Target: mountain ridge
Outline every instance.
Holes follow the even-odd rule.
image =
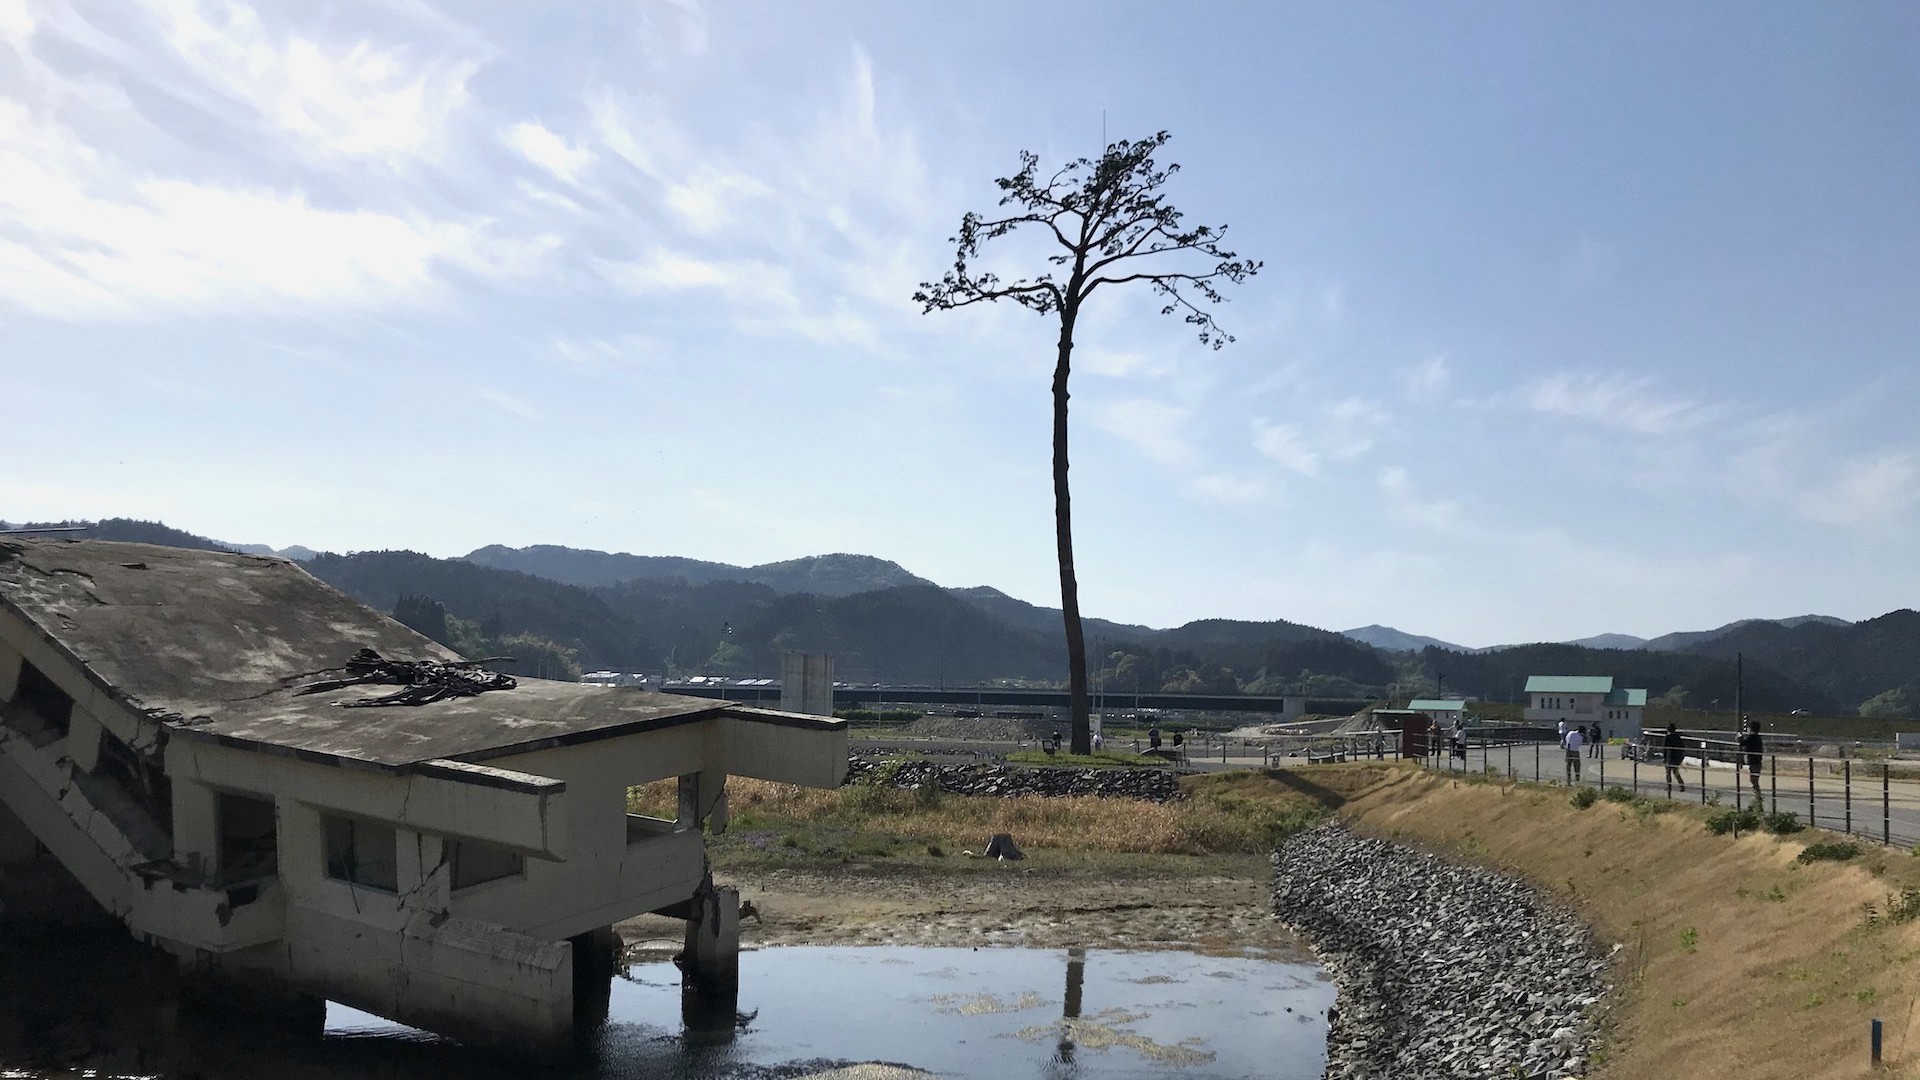
[[[1026,603],[989,586],[944,588],[877,557],[839,553],[747,567],[672,557],[614,554],[546,545],[532,549],[476,548],[479,561],[397,552],[319,553],[304,564],[310,572],[374,607],[408,615],[476,648],[480,641],[510,647],[516,654],[626,670],[766,674],[788,649],[834,651],[851,678],[931,683],[1017,679],[1059,684],[1066,665],[1060,611]],[[1615,649],[1560,643],[1465,651],[1431,638],[1417,651],[1392,651],[1355,639],[1356,632],[1402,632],[1380,625],[1339,633],[1282,620],[1197,619],[1168,630],[1091,618],[1085,620],[1093,674],[1110,685],[1189,691],[1404,697],[1430,689],[1442,671],[1448,688],[1495,700],[1510,699],[1528,674],[1610,674],[1677,705],[1732,700],[1737,656],[1746,659],[1746,701],[1751,708],[1853,709],[1869,700],[1920,692],[1920,613],[1900,609],[1856,624],[1825,615],[1738,621],[1713,631],[1687,632],[1678,649]],[[103,518],[65,535],[228,550],[238,548],[155,522]],[[597,584],[576,584],[484,562],[510,561],[527,550]]]

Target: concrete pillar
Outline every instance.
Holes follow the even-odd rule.
[[[683,1023],[689,1036],[699,1041],[731,1041],[737,1012],[739,972],[739,901],[737,889],[713,887],[710,877],[692,899],[681,961],[683,980]]]
[[[623,947],[621,937],[609,925],[569,939],[573,954],[572,981],[574,1023],[579,1034],[604,1024],[608,1016],[613,978],[619,970]]]
[[[781,711],[826,716],[833,714],[834,661],[831,654],[789,651],[783,654],[782,673]]]
[[[67,754],[77,768],[91,773],[98,765],[101,741],[104,731],[103,725],[91,712],[76,704],[71,712],[67,744]]]
[[[0,702],[10,702],[16,691],[22,660],[21,654],[4,641],[0,641]]]
[[[174,860],[182,866],[210,876],[219,870],[218,793],[205,785],[182,779],[171,782]]]
[[[4,803],[0,803],[0,865],[25,863],[33,861],[38,856],[39,846],[36,837]]]

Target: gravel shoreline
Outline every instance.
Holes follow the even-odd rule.
[[[1327,1078],[1464,1078],[1511,1077],[1546,1080],[1583,1075],[1590,1059],[1607,960],[1595,954],[1589,929],[1567,914],[1554,910],[1523,882],[1481,869],[1459,866],[1400,845],[1359,836],[1330,821],[1293,836],[1275,854],[1274,912],[1309,941],[1336,983],[1340,1001],[1329,1028]]]

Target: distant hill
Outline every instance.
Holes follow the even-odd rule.
[[[1890,689],[1904,688],[1920,693],[1920,612],[1905,608],[1856,623],[1816,616],[1787,620],[1752,620],[1737,624],[1708,639],[1689,645],[1684,652],[1722,658],[1743,657],[1749,672],[1757,668],[1777,673],[1800,682],[1851,711],[1868,699]]]
[[[836,597],[905,585],[933,585],[890,561],[863,555],[836,553],[746,567],[671,556],[646,556],[546,545],[515,548],[493,545],[469,553],[464,560],[480,565],[521,572],[568,584],[589,587],[611,585],[635,579],[681,578],[693,585],[719,581],[747,581],[766,585],[780,593],[804,593]]]
[[[586,587],[609,585],[637,578],[681,578],[692,584],[739,579],[742,569],[728,564],[668,556],[642,556],[549,545],[537,545],[520,548],[491,545],[468,553],[463,560],[477,565],[529,574],[565,584]]]
[[[836,553],[746,568],[692,559],[600,552],[556,546],[480,548],[464,559],[440,559],[413,552],[379,551],[341,555],[247,544],[243,549],[303,559],[310,572],[384,612],[399,606],[436,621],[470,648],[507,646],[519,655],[557,649],[585,668],[751,675],[777,674],[780,655],[790,648],[834,652],[844,679],[952,685],[1006,678],[1060,684],[1066,674],[1064,638],[1058,610],[1027,603],[990,587],[943,589],[882,558]],[[1447,688],[1494,700],[1512,700],[1529,674],[1605,674],[1678,703],[1732,705],[1736,655],[1745,661],[1745,702],[1750,708],[1849,711],[1893,689],[1920,694],[1920,613],[1904,609],[1858,623],[1817,615],[1735,622],[1711,631],[1671,634],[1643,643],[1628,635],[1601,635],[1573,643],[1521,645],[1475,650],[1377,625],[1337,634],[1287,621],[1199,620],[1168,630],[1088,618],[1085,625],[1094,677],[1110,687],[1275,693],[1307,686],[1312,693],[1383,694],[1387,686],[1444,678]],[[155,522],[118,519],[70,523],[80,530],[65,535],[221,550],[237,547]]]
[[[1616,633],[1606,633],[1564,643],[1596,649],[1640,649],[1646,645],[1646,639],[1632,635]]]
[[[1346,630],[1339,632],[1344,636],[1381,649],[1400,652],[1416,652],[1428,647],[1460,652],[1474,651],[1466,647],[1430,637],[1408,633],[1395,628],[1376,624]]]
[[[1739,629],[1757,623],[1772,623],[1789,629],[1811,624],[1838,627],[1851,625],[1847,620],[1821,615],[1804,615],[1777,620],[1746,619],[1729,623],[1713,630],[1669,633],[1646,641],[1641,647],[1654,651],[1684,651],[1721,638]]]
[[[610,608],[604,599],[587,590],[537,577],[409,551],[377,551],[341,555],[325,552],[304,564],[309,573],[378,610],[391,613],[403,596],[428,596],[444,605],[450,615],[474,622],[488,639],[531,633],[575,652],[581,667],[659,670],[662,643],[653,630]]]
[[[746,569],[743,576],[747,580],[766,585],[781,593],[802,593],[831,597],[849,596],[864,592],[908,586],[939,588],[933,583],[912,574],[894,562],[864,555],[836,553],[758,565]]]
[[[1657,653],[1644,650],[1595,649],[1572,644],[1538,643],[1465,654],[1431,650],[1421,656],[1422,669],[1444,673],[1447,687],[1470,697],[1498,701],[1520,701],[1526,679],[1532,675],[1605,675],[1615,677],[1616,686],[1646,689],[1654,699],[1673,694],[1685,704],[1703,708],[1715,701],[1728,708],[1733,705],[1737,675],[1733,659],[1680,652]],[[1791,677],[1749,660],[1745,670],[1743,702],[1751,709],[1785,711],[1801,707],[1821,711],[1852,711],[1862,699],[1838,698],[1802,679]]]
[[[77,521],[14,523],[0,522],[0,529],[51,528],[76,530],[45,534],[47,539],[90,539],[151,544],[197,550],[232,551],[237,550],[234,546],[154,522],[132,519],[110,518],[92,522]]]
[[[1038,606],[1019,600],[987,585],[964,588],[947,588],[947,592],[980,611],[1008,625],[1036,635],[1064,634],[1063,614],[1060,609]],[[1113,622],[1108,620],[1082,616],[1083,633],[1090,640],[1101,638],[1117,641],[1147,641],[1160,632],[1151,627]]]
[[[251,554],[271,555],[299,562],[306,562],[316,557],[320,553],[313,549],[300,545],[295,545],[285,548],[278,549],[262,544],[236,544],[230,546],[239,551]]]

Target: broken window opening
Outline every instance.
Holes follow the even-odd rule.
[[[359,819],[323,815],[325,867],[327,877],[350,884],[397,894],[397,835],[393,826]]]
[[[8,720],[32,738],[37,747],[68,736],[75,699],[50,679],[44,672],[23,657],[20,661],[17,684],[10,703]]]
[[[221,876],[229,882],[273,875],[277,870],[277,824],[274,802],[268,799],[221,792],[217,794],[218,864]]]
[[[103,728],[93,778],[110,781],[123,792],[132,806],[144,814],[154,827],[170,835],[172,830],[172,807],[171,782],[162,766],[150,762],[111,732]]]
[[[451,868],[451,888],[456,891],[485,883],[523,875],[525,871],[525,858],[518,853],[494,846],[468,841],[447,840],[446,845]]]

